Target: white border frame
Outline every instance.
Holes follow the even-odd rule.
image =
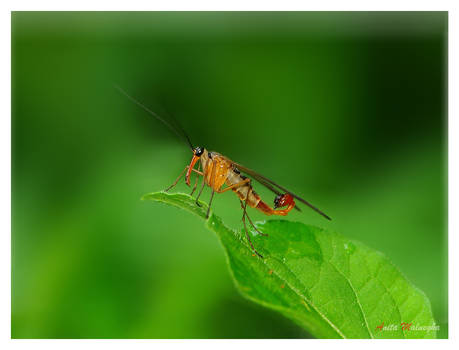
[[[2,315],[1,320],[2,348],[19,348],[50,349],[90,347],[108,347],[112,349],[122,349],[126,347],[147,348],[158,347],[165,348],[183,346],[199,349],[234,349],[234,347],[246,347],[264,349],[274,347],[303,348],[307,346],[336,346],[355,349],[364,347],[387,348],[389,341],[391,346],[404,347],[415,345],[405,340],[357,340],[352,341],[318,340],[164,340],[11,340],[11,154],[11,11],[47,11],[51,10],[70,11],[187,11],[359,11],[449,11],[448,64],[448,142],[449,214],[448,218],[449,234],[449,340],[414,340],[417,347],[448,346],[457,348],[458,327],[457,323],[458,303],[455,299],[458,293],[458,279],[453,277],[452,271],[458,271],[458,255],[453,254],[458,249],[459,217],[458,203],[459,187],[459,131],[457,116],[457,103],[453,96],[457,96],[458,70],[456,66],[459,61],[457,52],[458,46],[457,1],[404,1],[400,0],[372,1],[329,1],[325,0],[312,2],[288,0],[278,1],[267,0],[263,1],[232,0],[225,3],[207,0],[173,0],[158,2],[133,0],[127,1],[96,1],[81,0],[75,3],[53,0],[32,1],[7,1],[3,4],[0,18],[2,51],[0,68],[2,87],[0,96],[2,113],[0,133],[0,151],[3,168],[1,174],[1,203],[2,243],[1,265],[2,281],[1,295]]]

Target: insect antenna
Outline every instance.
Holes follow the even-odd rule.
[[[161,117],[146,106],[128,94],[127,92],[117,85],[114,87],[121,93],[134,103],[140,107],[148,113],[160,121],[176,134],[179,138],[183,140],[192,151],[194,148],[188,135],[181,126],[175,118],[171,117],[171,119],[175,122],[175,126],[170,123]]]

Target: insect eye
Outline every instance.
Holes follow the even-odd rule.
[[[196,147],[194,151],[195,155],[199,157],[200,156],[203,154],[203,150],[202,148],[198,146],[199,147]]]

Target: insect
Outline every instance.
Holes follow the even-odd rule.
[[[196,204],[200,206],[199,199],[206,185],[212,190],[207,210],[206,218],[208,218],[213,198],[215,193],[223,193],[231,190],[239,197],[243,214],[242,219],[246,237],[254,253],[261,258],[264,258],[255,248],[248,233],[246,219],[260,236],[268,236],[256,228],[247,212],[247,206],[254,208],[269,216],[274,215],[285,216],[293,209],[301,211],[295,202],[295,199],[309,207],[327,219],[332,220],[325,213],[307,201],[262,175],[216,152],[198,146],[194,148],[188,136],[177,121],[174,126],[128,94],[120,87],[116,86],[119,91],[129,99],[164,124],[180,138],[184,141],[193,154],[190,164],[186,166],[174,182],[165,191],[172,189],[185,174],[186,185],[191,186],[190,180],[193,172],[197,175],[191,194],[192,196],[197,188],[199,177],[204,177],[196,199]],[[253,190],[252,179],[264,186],[271,191],[276,194],[272,208]],[[198,162],[198,169],[194,168]]]

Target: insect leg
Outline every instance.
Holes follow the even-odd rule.
[[[203,179],[200,191],[199,192],[195,202],[197,206],[201,207],[201,204],[199,204],[199,198],[201,195],[205,186],[205,179]]]
[[[206,182],[205,179],[205,175],[204,177],[200,191],[196,199],[196,205],[200,207],[201,207],[201,206],[198,201],[202,193]],[[212,167],[211,171],[213,175],[214,165],[212,162],[210,166]],[[203,173],[204,175],[204,170],[206,169],[203,169]]]
[[[248,233],[247,227],[246,225],[245,218],[247,214],[246,209],[247,205],[247,201],[246,199],[243,208],[243,215],[242,219],[244,226],[246,237],[251,247],[255,254],[256,254],[261,258],[263,258],[263,256],[255,249]]]
[[[251,180],[248,178],[243,181],[239,182],[238,184],[234,184],[228,187],[221,191],[217,191],[217,192],[222,193],[232,188],[238,187],[245,184],[246,183],[250,183]],[[253,223],[246,210],[245,211],[245,215],[254,229],[258,233],[262,236],[268,236],[268,234],[265,234],[258,230],[254,224]],[[248,197],[252,191],[252,189],[250,186],[249,189],[247,196]],[[244,209],[244,207],[241,199],[241,208]]]
[[[189,167],[190,166],[186,166],[184,169],[177,178],[172,185],[170,185],[166,190],[165,188],[164,192],[168,192],[169,190],[175,186],[176,186],[179,181],[183,176],[185,172]],[[199,175],[203,175],[203,173],[194,169],[192,170],[197,173]]]
[[[215,192],[214,184],[215,184],[216,169],[216,165],[214,164],[213,164],[211,172],[211,177],[209,183],[209,184],[212,189],[211,197],[210,198],[206,215],[206,219],[208,219],[211,205]]]
[[[174,182],[174,183],[164,190],[164,192],[168,192],[170,189],[174,187],[183,176],[185,172],[187,169],[187,167],[184,168],[184,169],[177,178]]]
[[[191,194],[190,192],[190,196],[192,196],[197,187],[198,182],[199,178],[199,175],[197,175],[196,178],[196,180],[193,188]],[[200,171],[201,165],[201,161],[198,166],[198,171]]]
[[[238,183],[231,185],[227,187],[222,190],[218,189],[217,192],[219,193],[223,193],[231,189],[239,187],[245,185],[245,184],[250,182],[250,179],[248,178]]]
[[[263,233],[257,229],[257,228],[252,221],[248,214],[246,210],[245,211],[245,215],[249,221],[249,222],[256,232],[262,236],[270,236],[267,234]],[[244,209],[243,201],[241,199],[240,201],[242,210],[243,209]],[[248,196],[250,193],[249,191]]]
[[[210,218],[209,217],[210,209],[211,205],[215,192],[215,190],[212,190],[211,196],[209,202],[207,211],[206,215],[206,219]]]
[[[206,177],[204,176],[204,178],[202,181],[202,185],[198,195],[196,198],[196,204],[199,208],[201,205],[198,201],[199,197],[201,197],[201,194],[204,189],[204,187],[206,183]],[[209,165],[213,168],[210,171],[211,171],[211,180],[209,184],[209,186],[213,186],[211,185],[212,181],[212,177],[214,177],[215,172],[215,168],[214,163],[212,163]],[[203,170],[202,174],[204,175],[204,170],[205,171],[208,172],[209,170],[206,170],[203,167],[202,171]],[[207,169],[210,167],[208,166],[207,166]]]
[[[256,232],[262,236],[265,236],[266,237],[270,235],[263,233],[257,229],[248,215],[249,214],[246,212],[245,216],[246,214],[246,216],[249,221],[249,222],[255,230]]]

